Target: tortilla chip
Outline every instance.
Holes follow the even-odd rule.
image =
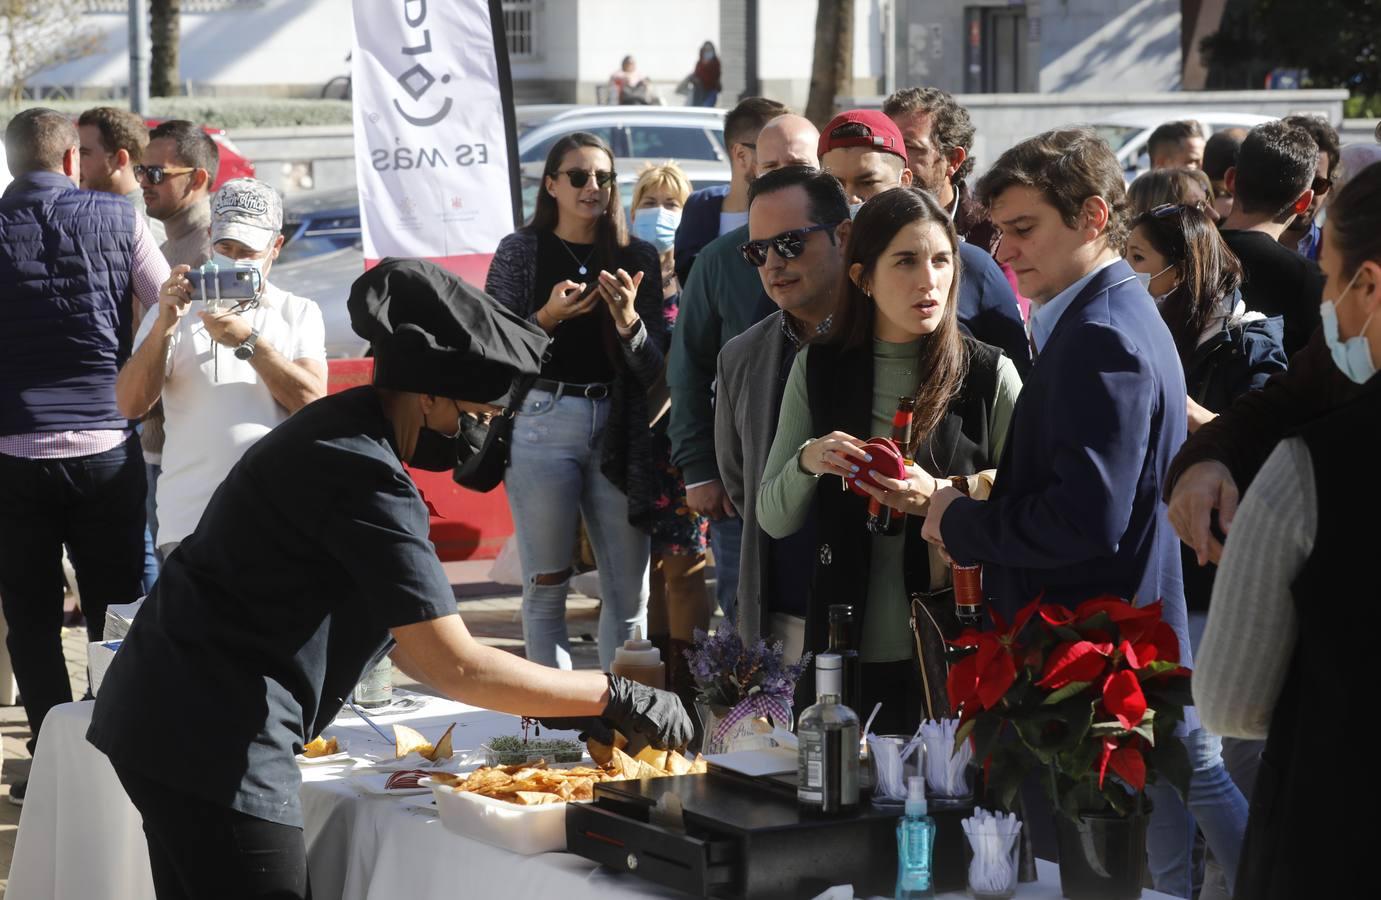
[[[690,774],[692,769],[692,763],[679,753],[673,750],[667,752],[665,769],[673,776],[677,776]]]
[[[441,772],[435,772],[430,775],[434,783],[444,785],[455,787],[467,780],[466,776],[451,773]]]
[[[618,749],[623,750],[627,748],[629,741],[627,737],[623,735],[620,731],[614,729],[613,736],[613,746]]]
[[[400,759],[415,751],[419,753],[426,758],[432,758],[428,755],[434,751],[434,747],[423,735],[408,726],[396,724],[393,727],[395,738],[395,757]]]
[[[690,771],[686,774],[707,774],[707,762],[701,754],[697,753],[691,765]]]
[[[590,737],[586,743],[587,751],[592,759],[597,765],[604,766],[609,765],[612,759],[613,746],[608,744],[604,744]]]
[[[542,792],[526,791],[517,791],[514,795],[514,802],[523,805],[544,805],[564,802],[561,798],[554,794]]]
[[[444,759],[450,759],[454,754],[452,742],[452,733],[456,724],[453,722],[448,728],[436,745],[432,755],[423,754],[429,759],[435,762]]]
[[[667,773],[660,769],[654,767],[638,759],[637,763],[638,769],[637,773],[634,777],[640,779],[665,777]]]
[[[319,736],[304,746],[302,756],[309,758],[317,758],[334,754],[340,752],[337,739],[333,737],[326,739]]]
[[[641,763],[625,753],[615,746],[612,750],[611,768],[620,778],[637,778]]]
[[[634,759],[645,763],[655,769],[662,771],[667,770],[667,752],[654,749],[650,746],[645,748],[633,757]]]

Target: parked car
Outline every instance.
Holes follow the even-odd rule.
[[[576,131],[587,131],[598,135],[608,143],[620,164],[624,159],[691,160],[727,163],[728,155],[723,132],[726,110],[691,107],[621,106],[571,107],[552,115],[541,124],[531,128],[519,137],[519,159],[521,164],[543,163],[552,145],[563,135]]]
[[[1137,110],[1113,114],[1094,122],[1092,126],[1113,148],[1129,182],[1151,167],[1146,144],[1152,132],[1163,123],[1191,119],[1203,125],[1205,139],[1218,131],[1233,127],[1251,128],[1273,120],[1277,117],[1256,114],[1224,111],[1176,110]]]

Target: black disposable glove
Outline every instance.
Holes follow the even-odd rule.
[[[685,747],[693,737],[694,727],[678,695],[607,673],[610,699],[600,717],[541,718],[540,723],[549,729],[581,731],[581,740],[592,739],[607,745],[613,744],[613,731],[618,729],[629,741],[629,753],[636,753],[638,749],[650,745],[658,749],[679,749]]]

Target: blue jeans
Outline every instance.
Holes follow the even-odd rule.
[[[505,484],[514,524],[523,574],[523,624],[527,658],[545,665],[571,669],[570,644],[565,615],[577,529],[577,511],[583,515],[596,559],[602,597],[599,625],[600,666],[607,672],[616,649],[639,628],[646,633],[650,536],[628,522],[628,498],[600,470],[601,449],[610,401],[568,395],[557,399],[549,391],[531,390],[517,416]]]
[[[146,521],[145,536],[144,569],[141,581],[142,589],[145,595],[149,593],[158,576],[161,562],[156,550],[158,525],[156,510],[156,485],[161,472],[161,466],[145,462],[147,493],[145,501]]]
[[[739,580],[739,565],[743,527],[741,518],[735,516],[710,521],[710,541],[715,561],[716,598],[725,620],[731,623],[736,622],[736,599]]]

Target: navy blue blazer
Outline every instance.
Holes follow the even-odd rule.
[[[719,236],[720,216],[724,199],[729,192],[729,185],[718,185],[701,189],[690,194],[682,210],[682,217],[676,232],[674,247],[675,266],[678,278],[683,287],[686,283],[692,263],[702,248]]]
[[[948,551],[961,564],[984,564],[984,588],[993,606],[1010,623],[1015,612],[1044,591],[1046,601],[1071,606],[1104,593],[1137,600],[1138,605],[1164,600],[1164,617],[1180,637],[1182,661],[1190,662],[1179,543],[1161,499],[1168,467],[1187,435],[1185,380],[1175,346],[1155,304],[1123,260],[1098,272],[1067,308],[1033,364],[1017,402],[991,497],[986,502],[958,499],[946,511],[941,532]]]
[[[960,242],[960,256],[962,268],[959,303],[957,314],[959,321],[975,339],[999,348],[1013,361],[1020,375],[1025,379],[1030,367],[1029,345],[1017,300],[1004,273],[988,252],[977,245]]]

